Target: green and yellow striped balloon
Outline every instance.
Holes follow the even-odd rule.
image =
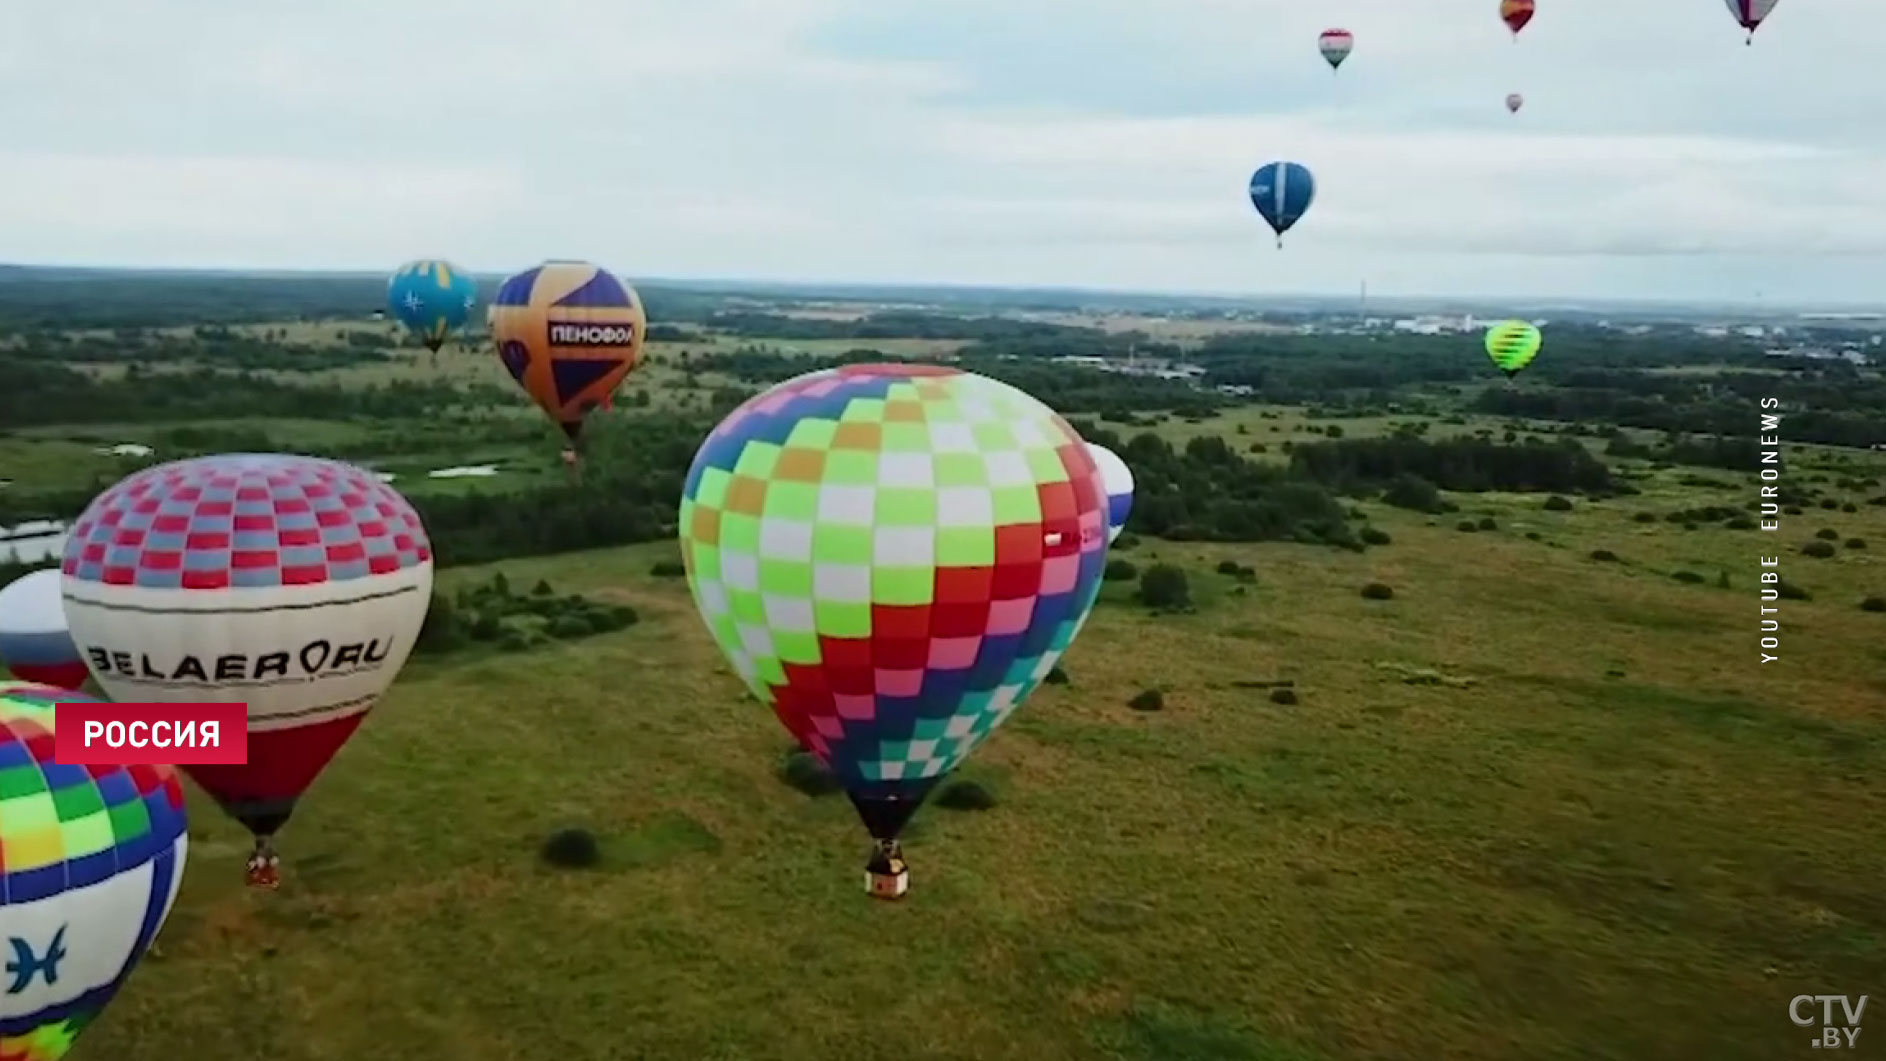
[[[1526,321],[1508,320],[1492,326],[1486,334],[1485,344],[1488,354],[1495,364],[1508,378],[1512,378],[1535,358],[1542,346],[1542,336],[1538,328]]]

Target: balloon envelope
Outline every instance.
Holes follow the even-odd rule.
[[[1322,55],[1332,68],[1338,68],[1353,50],[1353,36],[1349,31],[1341,29],[1331,29],[1323,32],[1319,37],[1318,46]]]
[[[874,836],[890,840],[929,790],[1020,705],[1053,668],[1086,620],[1100,587],[1106,547],[1105,499],[1099,471],[1078,433],[1044,404],[1006,384],[941,365],[854,365],[810,373],[779,384],[734,410],[703,442],[687,476],[679,517],[682,550],[695,603],[736,673],[806,749],[826,763],[845,786]]]
[[[1524,100],[1522,95],[1516,93],[1508,95],[1505,100],[1506,107],[1510,112],[1517,113],[1523,105]]]
[[[1542,345],[1542,336],[1538,328],[1528,322],[1511,320],[1492,326],[1485,335],[1486,351],[1498,368],[1510,378],[1526,367],[1536,356]]]
[[[1740,26],[1748,31],[1750,42],[1754,33],[1775,8],[1780,0],[1725,0],[1730,12]]]
[[[65,617],[61,593],[61,575],[56,567],[28,573],[0,590],[0,656],[12,673],[22,680],[75,690],[83,685],[88,674],[83,658],[74,644]]]
[[[506,279],[495,297],[489,320],[500,359],[513,378],[574,442],[579,437],[584,417],[610,397],[641,361],[647,323],[644,307],[634,289],[597,265],[577,262],[549,262]]]
[[[1515,36],[1532,20],[1535,10],[1535,0],[1500,0],[1500,17]]]
[[[273,833],[404,665],[429,607],[432,583],[431,549],[419,516],[403,497],[368,471],[338,462],[287,455],[239,454],[170,462],[134,473],[97,497],[69,531],[63,562],[65,613],[97,683],[115,701],[245,702],[248,710],[248,762],[241,765],[190,766],[184,769],[231,814],[261,837]]]
[[[1281,236],[1297,223],[1308,209],[1314,197],[1314,183],[1311,173],[1306,167],[1294,162],[1272,162],[1261,167],[1253,174],[1249,188],[1250,198],[1257,211],[1277,234],[1281,245]]]
[[[1122,533],[1132,505],[1134,488],[1134,482],[1130,469],[1113,450],[1088,442],[1087,447],[1101,475],[1107,506],[1108,540],[1110,544]]]
[[[446,262],[438,260],[420,260],[403,265],[390,279],[388,290],[388,310],[402,323],[421,338],[428,348],[436,352],[451,333],[464,325],[476,303],[477,284],[472,276]]]
[[[0,937],[8,941],[5,994],[0,994],[0,1059],[53,1061],[64,1056],[83,1030],[98,1017],[134,969],[168,916],[184,871],[188,845],[184,796],[174,771],[162,766],[90,767],[63,765],[53,762],[54,705],[60,701],[97,702],[83,695],[43,685],[0,681]]]

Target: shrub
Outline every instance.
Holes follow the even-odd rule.
[[[979,811],[993,808],[997,803],[996,797],[987,787],[973,780],[958,780],[946,784],[933,799],[936,804],[947,809],[967,811]]]
[[[1866,543],[1863,539],[1856,537],[1846,539],[1844,545],[1846,549],[1860,550],[1866,548]]]
[[[1373,600],[1388,600],[1393,598],[1393,589],[1385,583],[1371,582],[1362,587],[1361,595],[1364,599]]]
[[[497,639],[504,630],[501,616],[496,610],[485,610],[479,612],[469,627],[470,636],[475,640],[488,641]]]
[[[1562,496],[1552,494],[1544,503],[1544,509],[1548,511],[1570,511],[1573,506],[1570,500]]]
[[[1272,689],[1269,694],[1269,700],[1273,703],[1281,705],[1295,705],[1299,702],[1298,697],[1294,690],[1290,688],[1281,687]]]
[[[1825,510],[1836,510],[1838,507],[1838,502],[1831,498],[1824,498],[1819,502],[1819,506]]]
[[[600,862],[600,848],[593,834],[580,828],[567,828],[554,833],[544,841],[540,848],[540,857],[545,863],[556,867],[569,869],[592,868]]]
[[[1493,531],[1497,529],[1496,521],[1491,517],[1483,517],[1476,522],[1478,529],[1484,531]]]
[[[1373,526],[1365,526],[1359,530],[1359,539],[1367,545],[1376,546],[1391,544],[1392,540],[1389,534]]]
[[[686,568],[684,564],[678,561],[659,561],[651,566],[649,573],[651,577],[668,578],[684,577],[686,573]]]
[[[525,651],[531,647],[531,642],[528,636],[521,630],[510,627],[503,629],[497,639],[499,647],[505,651],[514,652]]]
[[[1164,707],[1163,694],[1159,689],[1147,689],[1137,694],[1129,700],[1127,706],[1136,711],[1147,712],[1161,711]]]
[[[1633,518],[1636,522],[1643,523],[1653,523],[1657,521],[1657,517],[1654,513],[1648,512],[1640,512],[1635,514]]]
[[[1221,575],[1235,576],[1241,571],[1241,565],[1233,560],[1223,560],[1216,567],[1216,572]]]
[[[1470,533],[1477,532],[1479,528],[1476,522],[1472,520],[1462,520],[1456,524],[1458,531]]]
[[[1142,543],[1139,536],[1130,532],[1123,532],[1112,543],[1109,547],[1112,551],[1126,551],[1136,548]]]
[[[560,639],[571,639],[584,637],[597,632],[581,613],[564,613],[550,620],[546,627],[546,632],[550,637]]]
[[[1814,533],[1816,538],[1828,541],[1838,541],[1840,536],[1837,531],[1831,528],[1821,528]]]
[[[1689,584],[1700,584],[1705,581],[1704,576],[1691,571],[1678,571],[1673,573],[1673,578],[1677,581]]]
[[[554,595],[554,591],[550,584],[545,579],[539,579],[532,589],[531,594],[538,597],[549,596]]]
[[[1542,540],[1542,536],[1539,532],[1533,531],[1528,531],[1525,535],[1526,539],[1532,541],[1537,542]]]
[[[1782,599],[1800,601],[1808,601],[1812,598],[1806,589],[1782,579],[1776,586],[1778,596]]]
[[[1173,565],[1161,563],[1152,565],[1141,576],[1139,584],[1139,600],[1147,606],[1158,609],[1178,610],[1191,606],[1189,583],[1184,571]]]
[[[1874,596],[1867,596],[1860,604],[1861,610],[1871,612],[1886,612],[1886,597]]]
[[[1848,513],[1857,513],[1857,506],[1851,502],[1846,502],[1841,507],[1841,511]]]
[[[786,753],[779,766],[779,777],[784,783],[805,795],[815,797],[832,794],[843,788],[836,777],[815,754],[794,748]]]
[[[1756,525],[1754,521],[1748,517],[1739,516],[1726,520],[1724,525],[1727,529],[1736,530],[1754,530]]]
[[[1589,555],[1590,560],[1601,562],[1619,562],[1619,557],[1613,552],[1606,549],[1598,549],[1592,551]]]
[[[1803,514],[1803,510],[1798,506],[1792,505],[1788,505],[1783,508],[1783,513],[1790,515],[1799,515]]]
[[[1127,559],[1112,559],[1107,562],[1104,571],[1104,578],[1108,581],[1130,581],[1139,578],[1139,571],[1136,565]]]
[[[1404,473],[1393,480],[1383,493],[1382,500],[1391,506],[1423,512],[1435,512],[1440,510],[1443,503],[1437,487],[1433,483],[1414,475]]]
[[[1045,684],[1052,685],[1063,685],[1068,684],[1069,678],[1065,670],[1061,666],[1055,665],[1043,679]]]
[[[1835,552],[1834,546],[1829,542],[1817,540],[1808,542],[1801,547],[1801,553],[1814,558],[1831,558]]]
[[[1731,588],[1731,584],[1727,570],[1720,570],[1716,585],[1718,588],[1725,589]]]

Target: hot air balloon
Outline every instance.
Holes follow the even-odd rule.
[[[1524,101],[1523,96],[1518,93],[1511,93],[1506,96],[1505,101],[1506,108],[1512,113],[1517,113],[1523,105]]]
[[[83,658],[72,641],[63,610],[60,573],[55,567],[28,573],[0,590],[0,657],[16,677],[26,681],[75,690],[83,686],[88,673]]]
[[[1337,69],[1353,50],[1353,35],[1345,29],[1332,28],[1325,31],[1319,36],[1318,47],[1323,57],[1333,69]]]
[[[1277,235],[1277,246],[1282,247],[1282,235],[1298,222],[1310,206],[1314,195],[1314,183],[1311,173],[1306,167],[1294,162],[1271,162],[1257,169],[1250,180],[1249,192],[1253,205]]]
[[[422,340],[427,348],[436,353],[452,332],[462,327],[469,318],[477,297],[477,285],[473,276],[439,259],[409,262],[394,273],[388,285],[388,310]]]
[[[1106,496],[1108,537],[1109,544],[1116,540],[1122,532],[1131,509],[1134,489],[1134,482],[1130,469],[1114,451],[1098,444],[1087,443],[1088,450],[1101,474],[1103,490]]]
[[[139,471],[99,494],[69,531],[62,564],[65,617],[95,679],[110,697],[124,702],[246,702],[248,714],[247,764],[184,767],[191,777],[256,838],[248,876],[252,885],[273,888],[280,880],[272,841],[303,795],[403,667],[429,608],[433,568],[428,538],[417,513],[401,495],[366,470],[329,460],[272,454],[236,454],[171,462]]]
[[[1499,9],[1501,18],[1511,31],[1515,40],[1522,29],[1531,21],[1535,12],[1535,0],[1501,0]]]
[[[559,425],[571,444],[565,460],[573,462],[579,450],[584,417],[610,397],[640,362],[647,324],[644,307],[634,289],[597,265],[578,262],[548,262],[507,279],[499,289],[492,308],[491,327],[502,363],[522,388]]]
[[[1754,33],[1775,8],[1780,0],[1725,0],[1727,6],[1739,25],[1747,31],[1746,44],[1751,45]]]
[[[898,834],[934,787],[1020,705],[1053,668],[1088,617],[1100,587],[1106,548],[1106,503],[1100,472],[1075,429],[1039,401],[1003,383],[943,365],[849,365],[798,376],[748,400],[709,434],[689,469],[678,518],[689,585],[704,621],[736,672],[806,750],[826,764],[844,787],[877,846],[865,877],[870,894],[894,899],[909,883]]]
[[[1515,376],[1534,359],[1542,346],[1542,336],[1538,328],[1525,321],[1509,320],[1492,326],[1485,335],[1485,344],[1488,355],[1509,380]]]
[[[0,1058],[16,1061],[57,1061],[101,1014],[144,955],[168,916],[185,868],[189,843],[182,785],[171,768],[159,766],[110,767],[62,765],[53,761],[54,706],[58,702],[96,702],[80,694],[40,684],[0,682],[0,938],[7,939],[5,993],[0,996]]]

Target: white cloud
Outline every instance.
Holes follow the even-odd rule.
[[[1549,6],[1513,45],[1488,4],[1350,0],[1341,16],[1359,40],[1353,59],[1333,75],[1313,52],[1327,10],[1284,0],[962,0],[945,6],[916,0],[332,0],[298,7],[219,0],[94,0],[86,5],[23,4],[0,41],[0,255],[23,261],[357,268],[442,253],[475,268],[512,269],[546,257],[590,255],[634,275],[720,275],[1238,290],[1350,290],[1365,275],[1375,290],[1744,296],[1764,275],[1770,296],[1877,297],[1886,268],[1886,125],[1874,60],[1886,47],[1886,23],[1870,0],[1789,0],[1748,49],[1720,4],[1595,0]],[[1302,160],[1318,174],[1318,202],[1279,253],[1243,196],[1250,169],[1278,156]],[[1528,95],[1522,115],[1507,116],[1499,101],[1515,87]]]

